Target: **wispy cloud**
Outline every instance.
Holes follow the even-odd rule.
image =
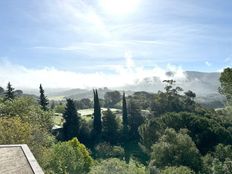
[[[81,54],[93,57],[113,58],[120,57],[124,54],[125,50],[132,50],[134,53],[136,58],[141,59],[148,58],[152,59],[161,58],[160,60],[168,62],[171,58],[174,61],[186,61],[190,60],[189,57],[200,60],[201,58],[197,53],[187,54],[190,45],[199,38],[204,37],[207,25],[202,24],[191,23],[172,21],[165,23],[156,16],[152,22],[144,17],[148,14],[144,12],[142,20],[132,22],[133,20],[128,21],[110,17],[102,14],[97,2],[93,3],[89,1],[77,0],[59,0],[45,1],[46,11],[44,14],[44,18],[55,23],[59,29],[54,32],[61,32],[60,35],[64,33],[69,39],[63,39],[62,42],[55,43],[52,45],[38,45],[31,48],[42,50],[55,50],[64,51],[73,54]],[[166,3],[162,3],[160,5],[167,5]],[[154,11],[155,14],[160,12],[158,11]],[[60,37],[63,36],[58,36],[58,41]]]
[[[80,36],[80,32],[83,38],[84,36],[86,40],[91,38],[94,39],[106,39],[110,37],[110,32],[108,31],[106,26],[103,20],[94,7],[93,4],[89,4],[87,1],[81,0],[53,0],[51,1],[45,1],[45,5],[47,8],[47,13],[44,14],[44,18],[48,18],[48,20],[54,20],[56,23],[64,25],[59,25],[68,32],[76,33],[76,35]],[[95,38],[94,36],[95,33]]]
[[[224,22],[231,19],[230,9],[225,7],[229,7],[231,2],[226,2],[221,7],[207,1],[188,1],[174,0],[171,2],[167,0],[154,0],[140,1],[139,7],[134,14],[119,16],[106,14],[99,4],[100,0],[48,0],[34,1],[28,2],[24,0],[12,4],[7,1],[5,3],[10,5],[3,6],[2,15],[0,15],[0,19],[2,26],[0,34],[2,37],[0,45],[0,50],[2,54],[11,57],[12,62],[19,62],[26,66],[36,67],[51,66],[72,70],[79,69],[83,69],[82,66],[92,66],[96,64],[98,67],[102,66],[103,71],[108,64],[114,64],[121,63],[124,55],[128,50],[133,53],[133,59],[142,66],[147,67],[153,67],[157,64],[162,65],[170,63],[175,64],[179,64],[191,70],[206,70],[214,71],[218,69],[229,62],[219,62],[221,57],[225,57],[230,53],[231,33],[232,35],[231,24]],[[31,57],[36,57],[37,61],[31,61]],[[11,12],[16,10],[18,15],[14,15]],[[13,19],[10,23],[5,19]],[[213,65],[207,68],[209,63]],[[113,65],[109,67],[114,67],[119,65]],[[39,59],[44,60],[39,63]],[[21,59],[21,62],[15,59]],[[144,64],[149,61],[148,65]]]

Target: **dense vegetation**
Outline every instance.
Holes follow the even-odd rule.
[[[175,86],[175,80],[165,80],[166,86],[164,90],[157,93],[137,92],[130,96],[122,95],[117,91],[112,91],[105,94],[104,99],[100,99],[97,90],[93,90],[93,101],[85,98],[79,101],[68,99],[64,102],[60,102],[54,101],[49,103],[42,85],[40,85],[40,97],[36,98],[22,95],[22,92],[16,92],[9,82],[6,90],[0,87],[0,144],[19,144],[23,143],[28,144],[40,164],[46,173],[52,173],[61,174],[65,173],[74,174],[82,173],[97,174],[194,174],[232,174],[232,107],[231,103],[232,87],[232,69],[227,67],[221,75],[220,81],[221,85],[220,92],[227,97],[227,104],[224,109],[216,110],[206,108],[198,104],[194,100],[196,96],[192,91],[188,91],[184,92],[182,88]],[[78,114],[78,110],[95,107],[92,115],[87,119]],[[63,119],[63,123],[59,128],[55,127],[54,122],[55,113],[62,113]],[[113,112],[111,108],[120,108],[121,112],[117,113]],[[102,106],[109,108],[103,112],[101,109]]]

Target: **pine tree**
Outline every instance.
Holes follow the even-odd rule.
[[[47,98],[44,93],[44,90],[41,84],[40,85],[39,89],[40,87],[40,97],[39,104],[40,104],[42,109],[45,111],[49,110],[48,109],[48,105],[49,103]]]
[[[122,108],[123,113],[122,117],[123,121],[123,125],[124,133],[128,131],[128,119],[127,106],[125,94],[125,92],[123,92]]]
[[[14,89],[10,83],[10,81],[7,86],[7,91],[6,89],[4,100],[13,100],[15,98]]]
[[[80,123],[80,119],[77,113],[77,109],[76,109],[74,101],[71,99],[67,99],[67,102],[64,114],[63,113],[64,120],[65,118],[65,123],[63,125],[64,140],[67,140],[65,141],[72,139],[73,137],[77,137],[79,131]]]
[[[94,96],[94,115],[93,126],[94,132],[97,136],[101,134],[102,129],[101,114],[101,109],[99,101],[98,94],[97,90],[93,90]]]

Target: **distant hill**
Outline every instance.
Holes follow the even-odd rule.
[[[184,73],[185,77],[181,79],[177,79],[176,82],[176,86],[180,86],[181,87],[185,90],[191,90],[195,92],[199,96],[205,96],[209,94],[218,94],[218,88],[220,84],[219,81],[220,73],[209,73],[201,72],[187,71]],[[123,88],[128,89],[135,91],[139,91],[156,92],[160,90],[163,90],[165,84],[157,77],[153,77],[149,78],[146,78],[132,85],[128,85]],[[169,79],[175,78],[175,74],[171,72],[167,72],[168,76],[169,74]]]
[[[93,97],[93,90],[87,89],[72,89],[68,90],[62,91],[59,92],[47,94],[50,99],[56,99],[58,97],[60,99],[71,98],[77,100],[84,99],[82,98],[87,98],[92,99]],[[108,92],[115,90],[118,90],[122,92],[124,91],[117,89],[109,89],[105,87],[106,88],[98,88],[98,92],[99,98],[104,98],[105,93]],[[127,95],[130,95],[134,93],[134,91],[126,90]]]
[[[184,71],[184,78],[178,79],[176,79],[176,86],[179,86],[185,90],[183,91],[191,90],[197,94],[197,96],[196,101],[204,105],[212,108],[223,107],[224,105],[225,99],[222,95],[218,93],[218,89],[220,85],[219,79],[220,77],[220,73],[214,73],[216,72],[211,73],[201,72],[190,71],[186,71],[185,73]],[[124,89],[129,89],[135,91],[139,91],[156,92],[160,90],[163,91],[165,84],[157,77],[153,77],[151,78],[146,78],[141,81],[139,81],[135,84],[124,87]],[[172,72],[167,72],[169,79],[175,79],[175,74]]]
[[[219,79],[221,74],[214,72],[212,73],[189,71],[184,72],[184,77],[176,79],[175,72],[166,72],[168,78],[176,80],[176,86],[183,87],[184,91],[191,90],[197,94],[197,102],[201,103],[207,106],[214,107],[223,107],[225,98],[218,93],[218,88],[220,85]],[[134,84],[130,85],[123,86],[119,88],[115,89],[101,88],[98,89],[99,97],[102,98],[106,92],[114,90],[126,91],[127,95],[133,94],[133,92],[138,91],[154,92],[155,93],[159,91],[159,90],[163,91],[165,85],[159,77],[154,76],[154,77],[147,78],[140,80],[136,81]],[[84,98],[88,98],[92,99],[93,95],[92,93],[92,89],[80,89],[46,89],[46,93],[50,99],[59,100],[67,98],[80,99]],[[36,93],[28,90],[26,90],[25,93],[36,94],[38,95],[39,90],[36,90]]]

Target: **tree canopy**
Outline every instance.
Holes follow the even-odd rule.
[[[4,100],[13,100],[15,97],[15,93],[14,89],[11,84],[10,81],[7,85],[7,88],[5,92]]]
[[[98,137],[98,139],[101,135],[102,129],[102,123],[101,112],[101,108],[98,95],[98,91],[97,90],[93,90],[94,96],[94,111],[93,116],[94,114],[93,123],[93,136]]]
[[[47,97],[45,95],[44,90],[41,84],[40,85],[39,87],[40,91],[40,98],[39,102],[43,110],[46,111],[48,110],[48,105],[49,103]]]
[[[111,92],[106,92],[104,96],[105,104],[105,106],[110,108],[115,106],[119,101],[120,103],[121,97],[121,95],[119,91],[109,91]]]
[[[121,99],[117,98],[117,105],[108,99],[108,105],[116,108],[101,109],[106,100],[99,98],[97,89],[92,91],[94,95],[93,100],[87,98],[76,100],[70,99],[52,102],[53,107],[49,107],[43,108],[36,98],[23,95],[22,91],[15,92],[10,83],[9,88],[15,97],[4,100],[4,96],[0,95],[0,144],[6,144],[10,143],[15,144],[27,143],[38,161],[46,173],[66,173],[73,174],[77,173],[102,174],[108,173],[139,174],[213,174],[232,174],[232,107],[231,102],[228,102],[225,108],[215,110],[207,108],[197,103],[195,92],[189,90],[185,91],[179,87],[175,87],[175,80],[165,80],[166,85],[163,91],[156,93],[150,93],[142,91],[126,96],[124,92]],[[221,76],[221,89],[224,95],[228,95],[226,99],[230,100],[230,84],[228,87],[227,82],[231,80],[230,69],[225,69]],[[88,112],[92,110],[92,104],[94,105],[93,114],[82,115],[77,113],[77,107],[82,108],[87,108]],[[46,99],[41,85],[40,91]],[[59,126],[57,122],[58,118],[60,121]],[[62,113],[64,119],[60,118]],[[103,96],[101,90],[100,97]]]
[[[69,140],[73,138],[78,136],[79,129],[80,125],[80,119],[77,113],[77,110],[74,101],[71,99],[67,99],[67,102],[64,114],[63,113],[64,120],[65,118],[65,123],[63,125],[64,140]]]
[[[53,146],[50,152],[46,166],[46,170],[49,172],[56,174],[62,174],[67,173],[71,174],[82,173],[84,174],[88,172],[93,163],[93,160],[85,146],[79,142],[76,138],[73,139],[66,142],[59,143]]]
[[[231,102],[232,98],[232,68],[227,68],[221,73],[220,80],[219,78],[221,85],[220,89],[219,87],[219,92],[220,92],[225,95],[228,101]]]
[[[153,145],[152,148],[151,160],[154,160],[154,164],[158,167],[160,168],[164,168],[167,166],[186,166],[198,172],[201,168],[201,156],[199,152],[199,151],[189,135],[187,135],[186,130],[182,130],[178,132],[177,132],[173,129],[166,129],[163,136],[158,140],[158,142]]]

